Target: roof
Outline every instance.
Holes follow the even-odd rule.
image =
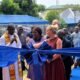
[[[0,24],[7,24],[11,23],[16,24],[47,24],[50,23],[46,20],[41,19],[37,17],[30,16],[26,15],[0,15]]]
[[[53,5],[47,8],[48,9],[63,9],[65,7],[61,5]]]
[[[76,24],[80,21],[80,17],[76,18],[78,19],[74,18],[65,18],[64,21],[68,24]]]

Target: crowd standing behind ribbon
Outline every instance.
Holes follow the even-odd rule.
[[[12,47],[21,48],[27,49],[32,46],[35,48],[33,49],[39,49],[40,46],[44,41],[53,49],[67,48],[74,47],[80,47],[80,23],[72,30],[71,31],[67,28],[59,29],[60,28],[59,26],[59,22],[56,18],[56,20],[52,21],[52,24],[48,26],[47,27],[45,31],[46,32],[45,34],[47,35],[43,35],[41,28],[37,26],[36,28],[36,26],[32,27],[31,32],[29,33],[24,31],[24,30],[23,26],[18,27],[15,33],[15,29],[13,25],[8,25],[7,29],[3,35],[1,36],[0,41],[0,45],[4,46],[8,46]],[[55,53],[52,57],[54,57],[50,60],[47,60],[45,63],[40,65],[40,72],[42,76],[41,75],[41,80],[70,80],[71,72],[71,67],[74,63],[74,68],[77,68],[75,67],[80,66],[80,58],[78,57],[70,56],[60,55]],[[11,65],[7,67],[1,68],[0,69],[0,80],[22,80],[23,75],[22,72],[23,71],[26,69],[24,61],[25,57],[29,57],[31,56],[20,57],[20,54],[19,57],[18,61]],[[26,77],[31,79],[32,80],[37,80],[34,76],[34,71],[36,70],[34,70],[32,65],[30,63],[28,71],[28,75]],[[36,74],[38,74],[37,72]]]

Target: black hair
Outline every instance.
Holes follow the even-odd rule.
[[[8,25],[7,30],[13,29],[14,31],[15,29],[13,25],[12,25]]]
[[[33,28],[34,31],[36,31],[41,35],[42,35],[42,31],[41,28],[37,27]]]

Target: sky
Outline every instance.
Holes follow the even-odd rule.
[[[58,4],[57,5],[61,5],[70,4],[80,4],[80,0],[35,0],[38,4],[42,4],[46,6],[47,7],[54,5],[56,5],[56,3],[57,1]]]
[[[56,5],[56,1],[58,2],[58,6],[59,5],[72,4],[80,4],[80,0],[34,0],[36,1],[36,3],[45,5],[47,7],[54,5]],[[3,0],[0,0],[1,1]]]

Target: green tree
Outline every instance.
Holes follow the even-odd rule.
[[[38,5],[37,8],[38,6],[38,11],[41,12],[41,11],[45,11],[45,6],[43,5]]]
[[[21,6],[20,6],[23,12],[23,14],[25,14],[32,15],[33,8],[34,10],[33,3],[29,0],[23,0]],[[34,12],[34,14],[35,14],[35,13]]]
[[[36,4],[31,0],[14,0],[15,3],[18,3],[21,10],[22,15],[23,14],[26,14],[34,16],[37,16],[38,11],[36,7]]]
[[[60,24],[60,28],[68,27],[67,26],[67,25],[63,19],[61,17],[60,19],[59,12],[58,11],[53,10],[49,11],[48,10],[46,17],[45,17],[51,24],[54,19],[58,19]]]
[[[0,14],[1,12],[1,4],[0,6]]]
[[[13,0],[3,0],[1,4],[1,10],[3,14],[15,14],[20,11],[20,9],[17,3],[13,3]]]
[[[52,10],[48,11],[45,18],[46,18],[51,24],[52,20],[57,19],[59,19],[59,12],[57,11]]]
[[[25,14],[33,16],[38,16],[38,12],[41,11],[45,10],[44,9],[44,6],[40,5],[38,5],[31,0],[2,0],[1,5],[0,13],[7,14]]]
[[[13,3],[18,3],[20,7],[21,5],[23,0],[12,0],[15,2]]]

